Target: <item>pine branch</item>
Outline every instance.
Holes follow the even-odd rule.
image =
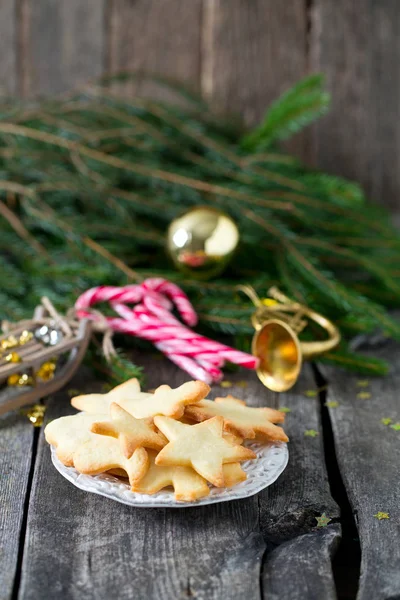
[[[85,289],[101,284],[121,285],[150,276],[161,276],[177,283],[189,294],[200,316],[200,329],[213,336],[230,336],[247,347],[252,335],[250,316],[254,307],[236,292],[237,283],[251,284],[262,297],[273,283],[281,287],[288,295],[308,304],[338,323],[345,338],[360,332],[368,333],[379,329],[400,340],[400,326],[385,310],[400,305],[400,239],[383,209],[368,202],[358,184],[308,169],[298,160],[281,152],[276,143],[299,130],[327,109],[328,99],[319,76],[313,76],[300,83],[271,106],[260,126],[243,136],[242,127],[215,117],[202,100],[171,82],[161,81],[189,102],[189,108],[135,98],[131,100],[119,98],[107,87],[112,78],[29,109],[17,104],[0,107],[0,274],[7,283],[1,293],[2,316],[15,320],[30,314],[42,295],[48,295],[61,310],[67,310]],[[164,250],[166,230],[170,221],[186,209],[202,204],[221,208],[235,219],[240,228],[241,244],[231,266],[220,279],[200,283],[174,270]],[[383,363],[348,352],[346,345],[323,360],[377,374],[385,371]],[[144,75],[122,74],[122,79]]]

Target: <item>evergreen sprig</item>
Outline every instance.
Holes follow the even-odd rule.
[[[277,144],[313,121],[328,109],[329,99],[320,76],[312,76],[299,83],[271,106],[261,124],[249,133],[214,116],[204,102],[183,89],[181,94],[186,103],[167,104],[137,98],[127,100],[112,93],[107,79],[69,96],[49,101],[30,108],[9,101],[0,106],[0,188],[1,318],[16,320],[28,316],[44,294],[61,310],[67,310],[86,288],[102,284],[123,285],[155,274],[177,282],[190,296],[200,316],[200,328],[211,336],[232,335],[240,348],[248,347],[252,330],[250,319],[252,305],[235,291],[238,283],[252,284],[261,296],[273,284],[278,284],[284,292],[332,318],[345,336],[340,348],[324,359],[369,374],[384,374],[388,365],[350,352],[346,340],[357,334],[367,334],[380,328],[388,336],[400,340],[400,326],[386,311],[400,304],[400,239],[383,208],[367,202],[361,188],[355,183],[307,168],[298,160],[282,152]],[[173,270],[165,252],[165,232],[170,221],[184,210],[200,204],[220,207],[235,219],[241,230],[241,246],[232,264],[221,278],[205,283],[192,280]],[[127,367],[123,357],[119,366]]]

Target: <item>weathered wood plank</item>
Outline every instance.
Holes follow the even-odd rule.
[[[339,519],[339,509],[330,494],[328,478],[324,460],[323,437],[318,394],[313,399],[305,395],[306,390],[316,390],[316,385],[309,365],[303,369],[302,376],[294,388],[285,394],[276,395],[276,402],[290,409],[287,415],[285,428],[290,438],[290,460],[287,468],[275,485],[267,489],[259,494],[260,517],[260,526],[269,549],[263,571],[263,588],[265,597],[269,599],[290,600],[308,598],[330,600],[336,597],[331,566],[331,561],[340,539],[340,525],[331,523],[321,532],[317,527],[316,518],[325,512],[331,519]],[[313,430],[319,433],[316,437],[309,437],[304,434],[308,430]]]
[[[17,87],[17,39],[16,24],[17,20],[16,7],[16,0],[3,0],[0,4],[0,95],[12,95],[16,93]]]
[[[261,593],[260,580],[264,555],[267,545],[272,549],[271,560],[278,544],[304,532],[321,540],[320,560],[327,575],[323,587],[317,572],[313,577],[311,566],[307,586],[327,591],[327,598],[334,597],[329,551],[337,531],[322,536],[315,530],[315,517],[324,508],[334,517],[336,508],[329,498],[320,439],[304,438],[303,423],[294,406],[303,408],[300,397],[294,394],[284,402],[293,402],[293,417],[288,423],[288,431],[294,442],[290,467],[284,481],[274,485],[269,495],[257,496],[246,500],[204,507],[175,510],[153,509],[133,509],[78,490],[61,478],[50,462],[49,450],[42,436],[40,441],[29,514],[20,595],[24,599],[36,598],[40,589],[46,589],[51,598],[112,598],[117,585],[119,598],[171,598],[191,596],[199,598],[226,598],[233,599],[269,597],[269,590],[277,590],[285,599],[286,582],[274,578],[275,569],[267,566]],[[137,361],[145,365],[151,387],[167,381],[176,386],[188,377],[166,361],[140,355]],[[227,391],[246,398],[253,405],[273,402],[274,398],[252,374],[246,376],[247,388],[233,387]],[[73,412],[64,393],[51,400],[46,415],[48,419]],[[298,555],[297,562],[292,562],[291,577],[296,578],[296,568],[303,570],[310,552],[309,543],[300,544],[293,549]],[[311,414],[318,406],[308,399],[309,418],[305,417],[307,428],[318,426],[318,416]],[[304,491],[306,487],[319,476],[316,489]],[[87,391],[93,387],[89,379],[81,375]],[[304,598],[305,584],[293,598]],[[311,453],[308,457],[295,457],[295,451]],[[227,390],[214,387],[213,394],[226,394]],[[232,381],[242,380],[244,373],[232,375]],[[70,386],[82,388],[78,382]],[[308,472],[312,460],[312,472]]]
[[[9,413],[0,417],[0,566],[0,598],[5,599],[11,597],[17,568],[22,522],[23,524],[24,505],[32,459],[32,447],[34,436],[34,429],[27,418],[14,413]]]
[[[328,399],[339,403],[338,407],[329,409],[334,434],[337,459],[359,532],[361,547],[361,573],[358,600],[381,600],[400,597],[400,556],[398,550],[398,542],[400,538],[400,512],[399,508],[400,486],[399,474],[400,452],[400,432],[382,424],[381,419],[387,417],[393,419],[393,423],[400,422],[400,408],[398,398],[400,386],[400,357],[397,346],[389,344],[379,350],[374,349],[374,355],[379,355],[392,363],[392,373],[385,378],[370,380],[368,387],[360,387],[356,376],[323,368],[328,381]],[[389,513],[391,519],[379,521],[373,516],[380,511]],[[362,394],[372,394],[363,399]]]
[[[214,108],[223,114],[235,113],[240,115],[248,125],[253,125],[260,121],[270,103],[305,74],[307,67],[306,51],[307,33],[307,16],[304,3],[296,2],[278,2],[270,0],[205,0],[203,27],[202,92],[211,101]],[[303,134],[291,143],[291,150],[304,155],[306,152],[307,134]]]
[[[340,538],[340,525],[331,525],[309,534],[305,534],[283,543],[267,556],[264,568],[263,588],[265,592],[265,598],[269,600],[291,600],[295,599],[320,600],[335,600],[336,595],[333,583],[333,577],[330,563]]]
[[[37,598],[41,590],[46,589],[50,598],[114,598],[117,590],[120,599],[135,597],[139,599],[184,597],[192,595],[201,598],[259,598],[257,589],[262,557],[265,547],[262,537],[257,528],[258,518],[257,499],[208,507],[176,510],[150,509],[133,509],[96,496],[84,493],[64,481],[51,464],[47,445],[42,438],[39,449],[28,522],[27,539],[20,594],[23,599]],[[174,386],[186,377],[165,362],[152,361],[153,367],[152,386],[168,380]],[[49,405],[48,418],[52,419],[62,414],[73,412],[65,395],[58,395]]]
[[[318,166],[329,171],[358,180],[364,186],[371,197],[392,207],[397,206],[400,181],[398,157],[400,129],[398,115],[400,100],[399,70],[400,50],[400,4],[395,0],[361,0],[357,2],[316,0],[311,16],[311,43],[312,69],[326,74],[328,86],[332,93],[333,105],[329,114],[320,121],[315,130],[314,159]]]
[[[40,2],[31,2],[29,9],[30,18],[28,29],[28,39],[26,45],[27,56],[25,56],[27,80],[24,87],[28,96],[53,94],[65,91],[85,82],[89,79],[102,74],[104,66],[104,20],[105,0],[70,0],[66,2],[55,2],[51,0],[40,0]]]
[[[139,71],[171,78],[177,82],[188,84],[194,89],[198,90],[200,86],[200,72],[201,62],[200,45],[202,0],[183,1],[174,0],[111,0],[109,18],[108,70],[112,73],[123,71]],[[132,82],[122,86],[114,86],[118,90],[132,95],[137,94],[157,98],[170,99],[167,89],[150,83]]]

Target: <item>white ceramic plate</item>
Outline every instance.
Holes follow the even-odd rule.
[[[139,507],[169,507],[178,508],[205,505],[250,497],[272,484],[284,470],[288,461],[288,452],[287,445],[283,443],[269,444],[269,445],[254,442],[245,444],[257,454],[257,459],[241,463],[247,474],[247,480],[230,488],[211,488],[209,496],[190,503],[175,500],[172,488],[166,488],[152,495],[142,494],[131,492],[128,482],[124,480],[109,474],[102,474],[94,476],[80,474],[75,468],[65,466],[58,460],[54,447],[51,448],[52,462],[61,475],[77,487],[85,491],[98,494],[127,505]]]

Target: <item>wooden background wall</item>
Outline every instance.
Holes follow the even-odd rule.
[[[269,102],[290,85],[309,72],[321,71],[326,74],[328,86],[333,95],[333,110],[318,125],[295,140],[290,147],[312,165],[359,180],[371,196],[393,208],[400,208],[400,0],[0,0],[0,88],[2,92],[28,98],[60,92],[105,72],[140,68],[174,77],[190,83],[210,99],[216,110],[240,113],[249,125],[259,120]]]

